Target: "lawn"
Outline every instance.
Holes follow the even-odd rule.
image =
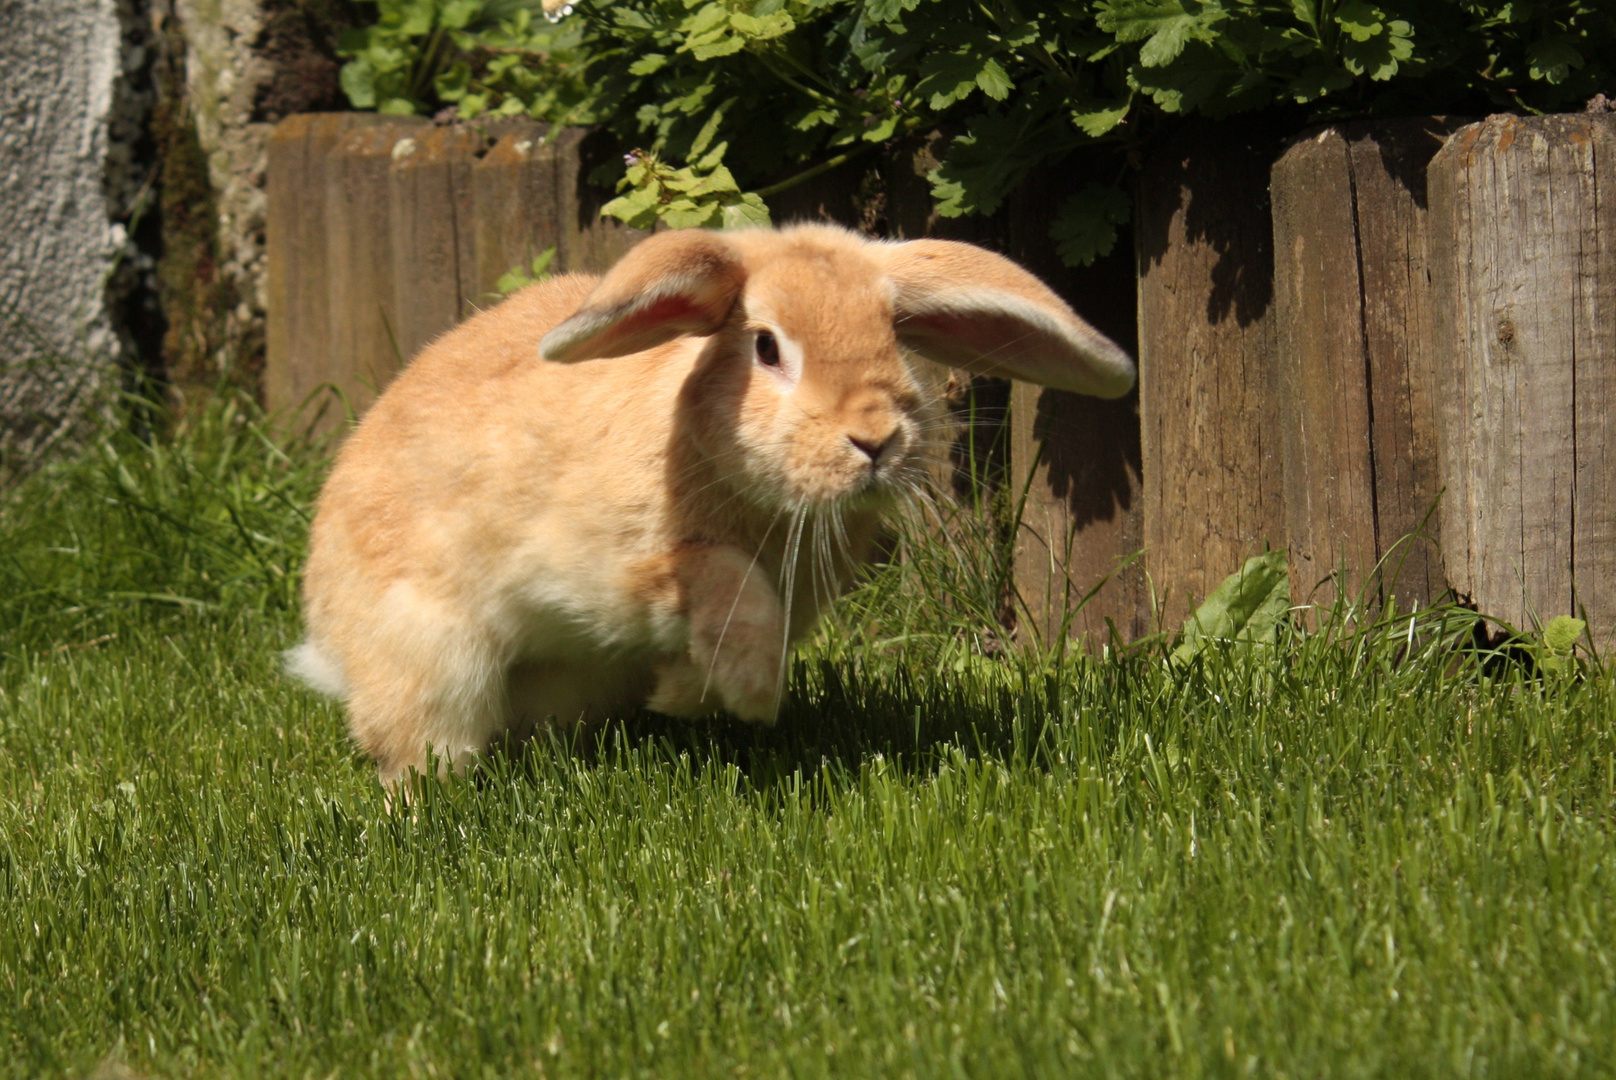
[[[1253,655],[1215,647],[1176,663],[1159,647],[1108,657],[978,656],[969,605],[933,601],[946,550],[887,570],[850,601],[841,624],[801,655],[783,720],[771,731],[642,717],[495,755],[474,777],[427,785],[413,804],[388,806],[370,768],[346,744],[340,711],[280,675],[275,652],[296,641],[295,572],[320,467],[317,448],[277,445],[246,412],[224,408],[149,446],[124,434],[0,497],[0,1075],[72,1075],[1003,1076],[1610,1076],[1616,1065],[1616,686],[1595,667],[1539,679],[1527,662],[1458,649],[1437,615],[1344,633],[1292,633]]]

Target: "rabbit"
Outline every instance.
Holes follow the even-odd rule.
[[[789,652],[875,550],[882,513],[921,481],[944,410],[937,389],[950,366],[1108,398],[1126,394],[1136,377],[1132,359],[1013,261],[970,244],[939,240],[873,241],[830,225],[731,231],[660,231],[636,245],[601,278],[571,273],[526,287],[432,342],[394,380],[347,439],[317,502],[303,589],[307,639],[287,655],[291,672],[347,704],[353,736],[389,786],[434,761],[461,770],[500,737],[645,708],[678,717],[725,711],[746,722],[775,721]]]

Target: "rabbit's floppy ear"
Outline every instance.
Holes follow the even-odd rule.
[[[929,360],[981,374],[1003,376],[1104,398],[1120,397],[1133,388],[1135,364],[1122,349],[1088,324],[1042,282],[1007,258],[965,243],[937,240],[919,240],[876,246],[894,290],[894,329],[900,341]]]
[[[602,278],[578,311],[542,338],[540,349],[544,359],[567,363],[597,358],[620,356],[648,349],[683,335],[707,335],[721,328],[745,281],[745,268],[732,246],[719,235],[699,228],[658,233],[636,245]]]

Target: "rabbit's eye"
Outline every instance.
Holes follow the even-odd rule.
[[[779,346],[773,334],[765,332],[757,334],[756,341],[756,353],[759,362],[765,366],[774,367],[780,364]]]

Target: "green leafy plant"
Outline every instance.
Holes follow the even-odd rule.
[[[556,254],[556,247],[550,246],[533,258],[529,263],[519,264],[508,271],[497,280],[495,287],[497,295],[502,297],[507,296],[529,285],[545,280],[550,276],[549,268]]]
[[[1222,581],[1184,623],[1179,643],[1170,655],[1173,661],[1183,663],[1221,643],[1244,655],[1264,646],[1271,648],[1277,643],[1281,627],[1289,617],[1291,606],[1288,566],[1284,551],[1270,551],[1247,560],[1239,570]]]
[[[1536,650],[1539,667],[1546,674],[1552,677],[1562,677],[1571,675],[1576,671],[1577,665],[1575,654],[1577,644],[1586,630],[1586,621],[1568,616],[1562,615],[1554,618],[1542,628]]]
[[[1094,179],[1058,204],[1050,225],[1063,259],[1077,265],[1109,252],[1132,207],[1124,189],[1127,169],[1165,121],[1179,115],[1223,116],[1255,110],[1289,110],[1294,123],[1380,115],[1569,109],[1610,84],[1616,47],[1616,14],[1605,0],[1547,0],[1499,4],[1451,0],[1098,0],[1031,5],[1002,0],[631,0],[621,3],[580,0],[574,14],[552,25],[536,0],[379,0],[377,23],[346,40],[344,84],[356,106],[418,113],[453,105],[460,116],[523,113],[548,122],[600,125],[636,151],[615,176],[622,190],[606,212],[632,222],[727,226],[762,221],[768,198],[834,167],[894,150],[906,138],[941,132],[941,154],[927,175],[938,215],[992,214],[1034,169],[1083,167]]]

